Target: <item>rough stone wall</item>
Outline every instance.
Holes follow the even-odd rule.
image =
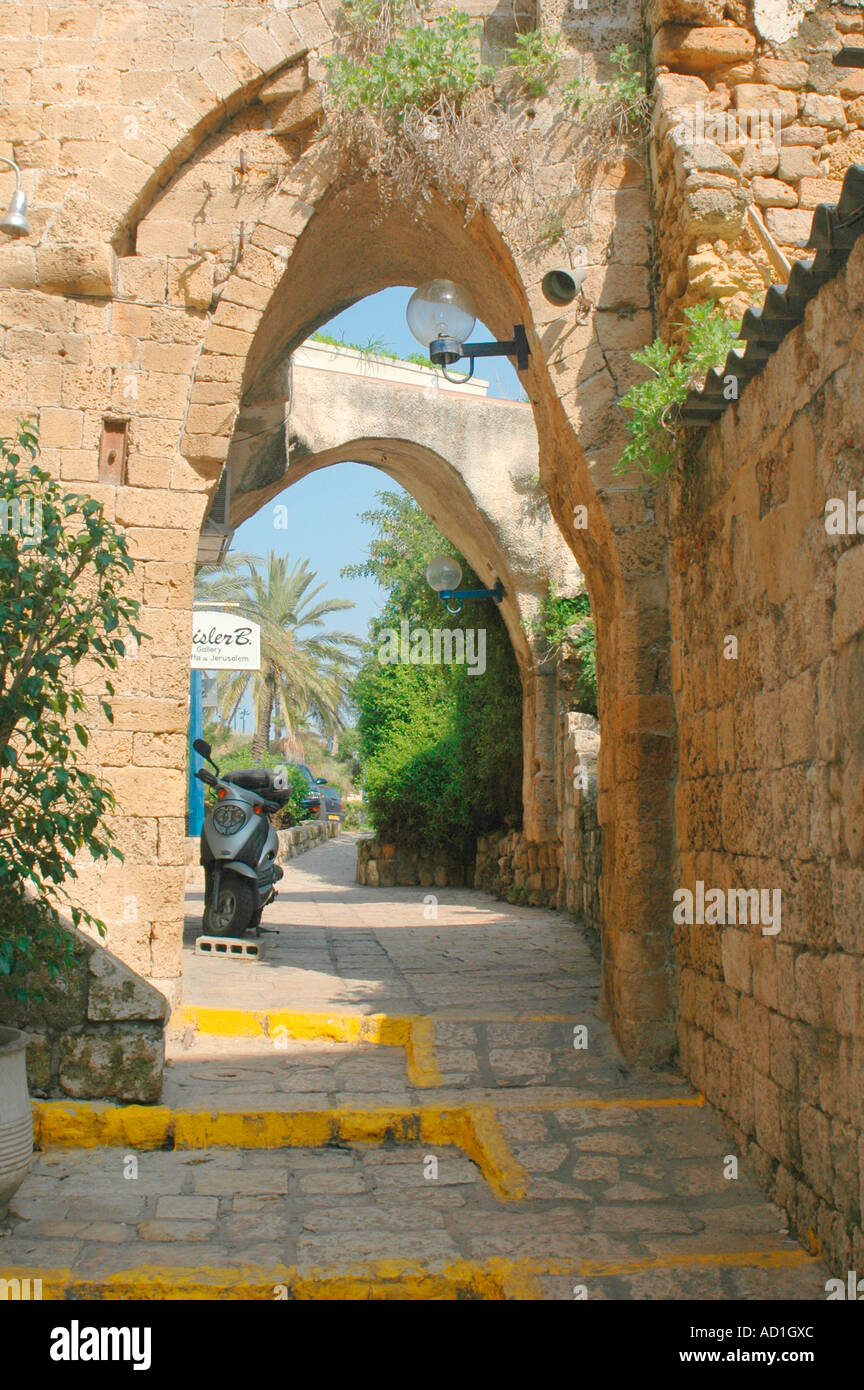
[[[72,964],[52,979],[46,968],[27,977],[28,1002],[22,1002],[0,991],[0,1023],[23,1030],[27,1036],[27,1070],[31,1094],[43,1097],[70,1097],[78,1099],[106,1099],[144,1103],[157,1101],[161,1092],[164,1057],[164,1029],[169,1010],[168,1002],[158,990],[132,972],[124,963],[66,923],[74,944]]]
[[[679,925],[676,930],[681,983],[680,1054],[692,1079],[722,1115],[800,1234],[820,1244],[839,1272],[862,1267],[864,1184],[864,507],[854,516],[855,497],[864,497],[861,414],[864,403],[864,243],[858,242],[844,273],[824,287],[760,376],[708,434],[693,467],[690,486],[673,488],[672,612],[674,685],[681,736],[676,815],[680,886],[782,891],[780,932],[763,934],[760,925]],[[834,535],[826,528],[826,504],[835,497],[846,507],[852,492],[853,528]]]
[[[585,921],[588,926],[601,933],[602,919],[600,900],[601,882],[601,840],[597,809],[597,769],[600,747],[599,721],[593,716],[565,708],[569,692],[565,686],[559,686],[559,705],[563,704],[558,721],[559,744],[556,761],[560,779],[559,796],[562,849],[562,872],[557,905]]]
[[[788,262],[804,257],[813,211],[820,202],[836,202],[846,167],[864,158],[864,71],[833,67],[830,55],[846,42],[860,42],[864,19],[858,5],[802,5],[786,0],[751,7],[738,0],[651,0],[648,13],[652,38],[651,53],[656,76],[652,170],[660,268],[657,305],[661,319],[674,324],[684,306],[712,298],[722,299],[732,313],[739,314],[782,277],[747,211],[754,210]]]
[[[473,860],[466,861],[442,851],[401,846],[371,837],[358,840],[357,881],[362,885],[372,887],[419,886],[429,887],[466,886],[473,881]]]
[[[478,838],[473,885],[507,901],[534,907],[557,907],[560,895],[562,850],[560,843],[554,841],[541,844],[530,841],[521,831],[509,830]]]

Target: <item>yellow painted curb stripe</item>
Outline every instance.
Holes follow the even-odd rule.
[[[266,1010],[218,1009],[195,1005],[180,1005],[172,1011],[170,1026],[179,1031],[193,1025],[201,1034],[228,1037],[289,1037],[300,1040],[317,1041],[325,1040],[345,1043],[368,1042],[386,1045],[408,1046],[413,1018],[379,1014],[363,1015],[306,1012],[290,1010]]]
[[[41,1279],[43,1299],[162,1301],[167,1300],[339,1300],[393,1299],[404,1300],[536,1300],[542,1297],[542,1277],[559,1277],[574,1281],[635,1274],[661,1269],[728,1268],[788,1269],[819,1265],[819,1261],[802,1249],[768,1251],[754,1250],[669,1255],[621,1261],[588,1260],[580,1261],[493,1258],[483,1262],[462,1261],[431,1271],[411,1260],[380,1261],[367,1267],[350,1267],[344,1271],[308,1270],[301,1273],[294,1267],[173,1267],[143,1266],[101,1276],[84,1276],[69,1269],[24,1267],[8,1268],[3,1273],[7,1280]]]
[[[171,1027],[179,1032],[192,1025],[202,1035],[226,1037],[289,1038],[304,1041],[327,1041],[400,1046],[405,1048],[408,1079],[414,1085],[421,1088],[443,1085],[443,1077],[438,1066],[434,1038],[434,1019],[422,1017],[377,1015],[341,1015],[283,1010],[259,1011],[209,1008],[191,1005],[177,1007],[171,1015]]]
[[[502,1200],[518,1200],[525,1196],[527,1175],[510,1153],[492,1108],[447,1106],[366,1110],[334,1109],[317,1111],[197,1112],[138,1106],[117,1107],[85,1102],[34,1102],[34,1140],[38,1149],[120,1146],[142,1150],[163,1149],[184,1150],[217,1147],[243,1148],[322,1147],[339,1143],[417,1143],[459,1146],[476,1162],[492,1191]]]
[[[427,1017],[416,1017],[409,1020],[410,1032],[406,1047],[407,1070],[409,1081],[419,1088],[443,1086],[444,1080],[439,1067],[435,1045],[435,1026],[434,1019]]]

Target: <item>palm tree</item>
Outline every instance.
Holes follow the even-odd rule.
[[[357,637],[341,631],[324,630],[324,619],[331,613],[355,607],[352,601],[335,597],[314,602],[326,587],[305,559],[290,565],[290,558],[271,550],[266,559],[239,553],[229,557],[219,568],[209,566],[196,577],[196,598],[230,605],[237,614],[261,625],[261,670],[227,672],[219,693],[219,714],[228,724],[251,686],[256,726],[251,750],[256,759],[269,750],[271,724],[279,715],[293,737],[312,719],[328,738],[341,728],[340,714],[354,662],[353,650],[363,645]]]

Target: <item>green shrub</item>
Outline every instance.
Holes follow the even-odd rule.
[[[408,110],[432,113],[443,98],[457,111],[471,93],[491,80],[491,69],[480,63],[475,49],[480,29],[465,13],[455,10],[442,15],[429,25],[417,24],[402,32],[395,31],[381,52],[370,52],[361,62],[341,53],[325,59],[328,76],[329,103],[332,107],[349,112],[364,108],[380,115],[390,114],[400,123]]]
[[[631,51],[627,45],[621,45],[611,52],[611,58],[618,70],[616,76],[598,88],[583,78],[576,78],[565,86],[562,93],[565,108],[570,115],[593,127],[597,133],[604,129],[612,136],[643,135],[647,128],[650,114],[650,101],[644,80],[640,71],[638,56]]]
[[[453,553],[450,546],[413,500],[395,493],[381,493],[382,506],[362,518],[379,526],[367,563],[342,572],[377,579],[388,595],[380,621],[373,629],[365,660],[352,686],[369,819],[381,837],[472,855],[478,835],[521,819],[522,741],[522,691],[518,667],[500,614],[493,602],[468,602],[460,614],[452,615],[425,582],[424,568],[436,552]],[[470,675],[465,665],[381,664],[377,658],[380,628],[397,628],[407,618],[413,629],[482,628],[486,634],[486,672]],[[480,587],[477,579],[464,564],[463,586]]]
[[[507,51],[506,63],[515,70],[521,86],[532,95],[543,96],[557,74],[564,39],[562,35],[556,34],[547,39],[538,29],[528,33],[516,35],[515,46]]]
[[[53,933],[48,897],[69,898],[64,885],[76,876],[73,858],[84,850],[97,860],[122,856],[103,820],[116,804],[112,793],[95,774],[79,765],[99,708],[110,723],[112,683],[94,673],[114,671],[125,652],[128,635],[136,642],[144,636],[135,625],[139,604],[124,593],[133,566],[124,535],[107,520],[99,501],[67,491],[35,463],[39,445],[34,428],[22,423],[16,438],[0,440],[0,815],[0,886],[23,899],[26,885],[43,905],[38,927],[30,909],[22,909],[21,926],[14,934],[0,922],[3,933],[0,973],[10,978]],[[93,915],[73,905],[72,918],[105,930]],[[87,665],[87,691],[75,680],[80,663]],[[15,522],[28,515],[30,528]]]
[[[28,978],[34,970],[53,979],[69,971],[75,956],[74,937],[63,928],[55,911],[45,900],[36,900],[26,897],[19,886],[7,883],[0,886],[0,973],[4,993],[13,997],[23,1004],[38,1002],[41,996]]]
[[[533,632],[545,641],[549,656],[559,657],[567,646],[572,648],[580,662],[579,693],[580,707],[596,716],[597,708],[596,636],[594,620],[588,594],[584,587],[579,593],[571,596],[560,595],[553,581],[543,598],[539,617],[531,626]]]
[[[666,344],[659,338],[645,348],[631,355],[632,360],[648,367],[654,375],[632,386],[621,400],[622,407],[630,412],[626,425],[630,438],[616,466],[616,472],[627,472],[636,466],[651,477],[663,476],[680,463],[683,429],[677,422],[677,411],[692,387],[701,384],[708,370],[721,365],[738,340],[739,325],[726,317],[715,301],[689,307],[684,312],[687,328],[683,347]]]

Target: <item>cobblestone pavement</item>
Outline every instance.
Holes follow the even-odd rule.
[[[35,1269],[60,1297],[151,1294],[272,1298],[288,1287],[294,1296],[664,1299],[823,1299],[827,1271],[786,1233],[783,1215],[762,1193],[742,1162],[735,1180],[725,1176],[733,1149],[717,1120],[679,1075],[633,1071],[624,1062],[598,1010],[598,962],[590,936],[560,914],[507,906],[469,890],[436,890],[437,919],[423,917],[432,889],[364,889],[354,883],[354,843],[331,841],[287,866],[280,900],[265,914],[264,959],[259,965],[199,958],[190,953],[198,927],[196,889],[190,889],[185,1016],[174,1020],[162,1104],[174,1115],[206,1113],[268,1126],[312,1111],[333,1127],[327,1148],[292,1138],[292,1147],[177,1147],[168,1152],[120,1146],[42,1152],[14,1202],[8,1233],[0,1239],[0,1274]],[[351,1023],[359,1015],[411,1019],[410,1045],[291,1036],[290,1020],[312,1013]],[[195,1029],[196,1009],[251,1011],[262,1024],[252,1037]],[[377,1143],[346,1142],[339,1117],[385,1115]],[[267,1012],[289,1020],[280,1030]]]

